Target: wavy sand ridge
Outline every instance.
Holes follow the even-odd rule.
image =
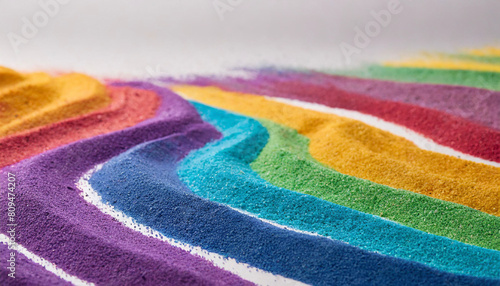
[[[333,75],[311,71],[275,70],[277,69],[248,70],[251,74],[250,78],[218,77],[197,77],[187,82],[195,85],[216,86],[231,91],[269,95],[268,89],[272,89],[275,83],[289,84],[293,85],[295,82],[327,88],[333,88],[364,95],[383,100],[406,103],[440,111],[495,129],[500,129],[500,113],[497,108],[500,104],[500,92],[485,89],[452,85],[438,85],[422,83],[408,83],[383,80],[367,79]],[[294,90],[290,88],[284,92],[279,92],[284,97]]]
[[[333,84],[325,84],[334,81],[327,76],[318,75],[319,78],[326,78],[322,84],[309,82],[303,77],[295,75],[297,79],[287,80],[282,77],[273,77],[257,76],[252,80],[238,79],[223,79],[212,83],[229,91],[236,91],[273,97],[297,100],[319,104],[334,108],[339,108],[356,111],[382,119],[410,129],[428,138],[437,143],[461,152],[490,161],[500,162],[500,131],[448,113],[416,105],[390,100],[374,98],[368,95],[354,92],[347,92],[342,87],[349,83],[350,79],[341,79],[341,87]],[[435,92],[423,97],[445,98],[443,100],[449,104],[470,106],[472,102],[484,102],[477,107],[467,109],[469,113],[482,114],[486,121],[495,119],[500,116],[496,107],[500,102],[500,96],[488,94],[478,99],[475,93],[469,93],[466,100],[463,96],[458,98],[454,96],[450,98]],[[201,80],[204,85],[211,85],[210,79]],[[400,92],[408,96],[410,94],[405,90],[396,90],[392,92]],[[482,112],[473,112],[483,109],[484,105],[491,106]],[[394,98],[392,93],[388,93],[387,97]],[[358,82],[351,84],[359,88]],[[423,101],[418,94],[418,102]],[[444,88],[437,91],[443,92]],[[374,89],[370,85],[369,90]]]
[[[15,280],[10,277],[6,259],[0,258],[1,285],[272,285],[500,285],[500,211],[499,66],[497,49],[491,48],[457,54],[428,57],[422,62],[404,62],[390,66],[374,65],[354,71],[341,71],[349,77],[310,71],[294,71],[269,68],[248,70],[245,77],[196,77],[186,80],[152,79],[165,88],[145,82],[115,82],[105,85],[89,76],[73,73],[54,77],[46,73],[20,73],[0,66],[0,209],[15,225],[0,224],[0,255],[11,256],[12,236],[17,243]]]
[[[104,86],[95,79],[85,75],[73,73],[56,77],[52,77],[44,73],[37,73],[24,75],[20,75],[13,71],[5,71],[5,68],[1,72],[5,74],[16,73],[6,77],[17,78],[21,77],[21,80],[9,80],[0,86],[0,136],[6,136],[21,131],[59,121],[60,120],[79,115],[104,107],[110,103],[110,99]]]
[[[2,168],[1,184],[6,185],[6,172],[15,173],[20,183],[16,190],[18,219],[18,228],[23,230],[23,236],[19,236],[18,242],[34,253],[50,261],[68,273],[90,282],[100,285],[118,284],[122,285],[144,283],[152,285],[167,284],[173,285],[188,284],[203,284],[244,285],[248,283],[233,274],[220,269],[204,259],[192,255],[187,252],[155,238],[148,237],[126,227],[84,200],[74,185],[84,172],[134,146],[141,143],[182,132],[194,124],[203,124],[193,107],[183,100],[170,92],[144,84],[127,84],[133,87],[155,91],[162,99],[162,103],[155,117],[130,128],[95,137],[58,148],[8,167]],[[6,196],[2,196],[2,206],[6,204]],[[2,225],[2,232],[6,234],[6,226]]]
[[[262,178],[277,186],[304,193],[363,212],[383,217],[407,226],[440,236],[491,249],[500,250],[500,233],[496,230],[500,229],[500,218],[460,205],[432,198],[400,189],[395,189],[351,176],[339,173],[315,160],[308,152],[309,139],[299,134],[294,130],[267,120],[261,120],[261,124],[265,126],[270,134],[270,138],[268,143],[251,166]]]
[[[228,92],[211,87],[177,86],[174,90],[192,99],[214,106],[238,112],[250,116],[269,119],[288,126],[311,139],[310,152],[315,158],[342,173],[369,180],[380,184],[412,191],[433,197],[465,205],[498,216],[500,203],[500,169],[494,167],[465,161],[448,156],[419,149],[409,141],[366,125],[358,121],[337,116],[308,110],[269,100],[259,96]]]
[[[108,87],[108,91],[112,101],[110,105],[100,110],[29,130],[2,138],[0,138],[0,167],[10,165],[32,156],[69,143],[98,135],[120,130],[129,127],[154,116],[159,104],[159,100],[154,92],[126,87]]]

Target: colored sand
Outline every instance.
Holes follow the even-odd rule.
[[[402,82],[413,82],[435,84],[457,85],[462,86],[467,86],[485,89],[490,89],[496,91],[500,91],[500,73],[483,71],[461,70],[429,69],[423,68],[393,67],[374,65],[369,66],[358,70],[342,71],[331,71],[335,74],[365,78],[399,81]]]
[[[42,73],[23,75],[14,74],[17,77],[22,77],[22,80],[14,82],[10,81],[0,86],[0,137],[21,131],[51,123],[70,117],[83,114],[106,106],[110,101],[104,86],[94,79],[84,75],[78,74],[69,74],[54,78]]]
[[[36,254],[43,257],[69,273],[87,281],[99,284],[135,285],[139,283],[153,285],[217,284],[226,285],[237,285],[248,284],[240,278],[216,267],[209,262],[152,237],[147,237],[140,233],[126,227],[110,216],[103,213],[93,205],[88,204],[80,195],[74,184],[82,173],[132,147],[141,143],[184,131],[191,126],[203,123],[192,106],[172,93],[146,84],[129,83],[128,86],[155,91],[163,100],[156,117],[140,123],[134,127],[76,142],[47,152],[43,154],[2,169],[0,179],[0,185],[6,185],[7,172],[15,173],[19,183],[16,189],[17,211],[21,215],[17,217],[18,229],[22,229],[17,241]],[[6,196],[2,195],[0,201],[2,209],[7,205]],[[6,233],[6,225],[1,224],[2,233]]]
[[[500,56],[500,48],[492,47],[485,47],[487,48],[477,49],[473,49],[468,51],[468,53],[472,55],[483,56]]]
[[[483,89],[449,85],[436,85],[416,83],[407,83],[338,76],[315,72],[301,72],[289,71],[283,72],[278,70],[266,69],[255,72],[255,77],[251,79],[233,78],[196,78],[192,84],[215,85],[228,90],[235,90],[248,93],[255,93],[276,82],[291,83],[297,81],[324,87],[332,87],[350,92],[357,93],[380,99],[406,103],[437,110],[500,130],[500,113],[497,108],[500,104],[500,92]]]
[[[153,117],[159,104],[157,96],[153,92],[123,87],[124,88],[109,87],[108,90],[112,99],[112,103],[104,109],[88,114],[73,118],[6,137],[0,139],[0,168],[17,162],[21,160],[56,147],[70,143],[75,141],[118,130],[132,126],[148,118]]]
[[[292,99],[321,104],[331,107],[358,111],[367,114],[404,126],[430,138],[437,143],[471,155],[491,161],[500,162],[500,131],[475,124],[467,120],[438,111],[409,104],[375,99],[369,96],[355,93],[346,92],[333,86],[323,86],[312,84],[299,80],[275,80],[268,83],[256,80],[244,85],[244,91],[255,94]],[[498,114],[498,109],[493,112]]]
[[[260,123],[266,127],[270,135],[269,141],[256,160],[252,162],[251,167],[264,179],[274,185],[307,194],[366,213],[377,215],[416,229],[471,244],[492,249],[500,250],[500,218],[477,211],[470,208],[406,191],[395,189],[339,173],[321,164],[312,158],[308,151],[309,140],[292,129],[279,125],[263,119]]]
[[[201,149],[191,153],[182,161],[178,172],[180,177],[195,194],[208,198],[257,215],[262,218],[304,231],[316,233],[346,242],[350,245],[362,248],[370,251],[420,262],[444,270],[481,276],[499,277],[500,254],[499,252],[471,246],[402,226],[374,216],[365,214],[312,197],[269,185],[250,169],[249,163],[254,161],[267,140],[267,132],[259,123],[251,119],[229,114],[223,111],[196,104],[197,108],[204,120],[216,125],[223,132],[224,138],[218,142],[212,143]],[[488,260],[491,268],[482,266],[477,269],[475,263]],[[311,266],[311,271],[318,271]],[[396,240],[398,247],[394,248]],[[457,257],[461,257],[458,262]]]
[[[409,67],[434,69],[463,70],[483,71],[492,72],[500,72],[500,66],[495,64],[478,62],[467,60],[456,60],[441,58],[443,59],[426,59],[412,60],[400,62],[389,62],[385,63],[386,66],[397,67]]]
[[[430,269],[417,264],[410,264],[403,260],[395,260],[371,253],[360,252],[353,256],[362,260],[338,259],[357,248],[319,237],[306,235],[284,230],[274,227],[218,204],[211,203],[195,196],[176,177],[176,162],[186,154],[189,149],[197,145],[196,141],[208,135],[199,129],[196,133],[174,136],[143,144],[111,160],[91,178],[91,184],[113,205],[144,223],[176,239],[233,257],[264,269],[306,282],[320,285],[324,283],[352,283],[353,279],[363,282],[372,281],[388,285],[398,283],[415,284],[414,278],[425,279],[427,283],[439,283],[442,274],[446,275],[448,279],[464,279],[444,273],[438,275]],[[267,138],[265,129],[248,129],[246,123],[253,120],[244,120],[237,131],[243,130],[243,136],[231,136],[226,140],[253,144],[251,148],[224,148],[224,153],[245,157],[252,154]],[[231,124],[231,116],[217,122],[229,129]],[[371,268],[377,261],[387,266],[378,269],[376,275]],[[208,154],[200,157],[210,160],[219,156]],[[205,167],[199,164],[194,164],[206,170],[215,170],[212,166]],[[237,165],[231,167],[236,174],[241,172]],[[424,268],[427,272],[425,278],[420,276]],[[397,274],[399,269],[404,269],[405,275]],[[191,156],[198,158],[198,152],[194,152]],[[203,177],[198,177],[196,181],[203,181]],[[188,141],[184,136],[193,136]],[[370,272],[370,279],[365,275]],[[470,283],[475,280],[464,280]],[[252,203],[247,197],[246,202]]]
[[[169,84],[192,84],[206,87],[173,86],[179,93],[205,103],[254,117],[250,118],[197,103],[190,103],[164,88],[141,82],[116,82],[107,87],[83,74],[68,74],[56,77],[43,73],[22,74],[0,66],[0,211],[10,218],[1,222],[0,285],[56,285],[81,284],[110,285],[208,285],[293,284],[300,282],[319,285],[500,285],[500,169],[496,167],[500,158],[500,120],[499,49],[488,48],[455,55],[429,55],[423,61],[395,63],[409,67],[374,66],[346,73],[391,79],[396,82],[331,75],[317,72],[268,69],[250,70],[252,77],[196,77],[192,80],[158,79]],[[15,222],[17,244],[15,280],[8,276],[6,240],[11,233],[5,221]],[[414,143],[392,134],[401,134],[422,148],[455,155],[451,156],[420,150]],[[454,149],[466,153],[465,160]],[[333,114],[345,114],[349,119]]]
[[[450,55],[443,55],[443,57],[450,59],[457,60],[455,59],[469,61],[480,63],[486,63],[490,64],[499,65],[500,63],[500,56],[482,56],[467,54],[454,54]]]
[[[211,105],[241,113],[246,115],[269,119],[297,130],[311,140],[310,151],[313,157],[340,172],[396,188],[404,189],[437,198],[461,204],[498,216],[500,212],[500,169],[494,167],[461,160],[456,158],[419,149],[412,143],[404,139],[356,121],[333,115],[308,110],[268,100],[259,96],[227,92],[211,87],[178,86],[173,89],[192,99]]]
[[[45,270],[42,266],[35,263],[22,254],[15,250],[9,249],[6,244],[0,243],[0,255],[5,261],[9,257],[11,252],[15,252],[15,262],[18,266],[16,270],[15,277],[14,279],[8,276],[10,272],[6,265],[0,268],[0,285],[33,285],[35,281],[39,285],[73,285],[70,283],[65,281],[53,274]]]

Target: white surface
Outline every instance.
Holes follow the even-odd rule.
[[[370,12],[386,9],[388,1],[340,0],[331,1],[321,0],[215,0],[225,3],[235,3],[231,11],[224,13],[222,21],[214,6],[214,0],[132,1],[64,0],[70,2],[60,6],[59,12],[26,43],[20,45],[16,55],[7,35],[11,33],[21,34],[23,16],[30,20],[38,11],[43,11],[37,0],[0,0],[0,65],[22,70],[52,70],[85,72],[95,76],[145,77],[163,75],[202,74],[221,72],[233,67],[261,66],[265,65],[322,69],[339,67],[345,64],[339,46],[343,41],[352,44],[356,26],[363,28],[373,17]],[[500,32],[500,1],[486,0],[449,0],[437,1],[429,0],[413,1],[401,0],[403,11],[392,19],[359,55],[354,55],[352,64],[363,62],[413,55],[421,51],[451,51],[497,43]]]

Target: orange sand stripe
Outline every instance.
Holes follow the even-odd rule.
[[[111,102],[104,86],[93,78],[80,74],[69,74],[58,77],[52,77],[44,73],[37,73],[21,75],[14,71],[6,69],[0,69],[0,74],[5,78],[0,85],[0,137],[8,135],[25,130],[59,121],[67,118],[84,114],[105,107]]]
[[[112,100],[111,104],[105,108],[94,112],[55,123],[40,127],[18,133],[0,139],[0,168],[16,163],[22,160],[60,146],[83,139],[110,132],[121,130],[128,127],[134,126],[138,123],[154,116],[161,101],[154,92],[127,87],[107,87]]]

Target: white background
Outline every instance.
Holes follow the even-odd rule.
[[[76,71],[88,73],[95,76],[128,77],[217,73],[236,67],[248,67],[269,66],[321,69],[345,67],[346,63],[339,46],[342,42],[353,44],[356,25],[362,29],[373,17],[369,12],[387,9],[387,1],[346,0],[326,1],[300,0],[275,1],[269,0],[242,0],[220,17],[214,6],[214,0],[180,1],[138,1],[70,0],[66,5],[60,5],[58,13],[49,19],[47,24],[39,29],[35,36],[19,46],[17,54],[7,35],[12,32],[22,37],[23,16],[30,20],[38,12],[43,11],[38,1],[0,0],[0,64],[19,70]],[[481,47],[485,45],[498,45],[500,33],[500,1],[434,0],[409,1],[401,0],[402,12],[392,17],[391,21],[360,53],[353,56],[351,66],[364,62],[391,59],[414,55],[422,51],[456,51],[464,48]],[[217,0],[226,3],[235,3],[237,0]]]

